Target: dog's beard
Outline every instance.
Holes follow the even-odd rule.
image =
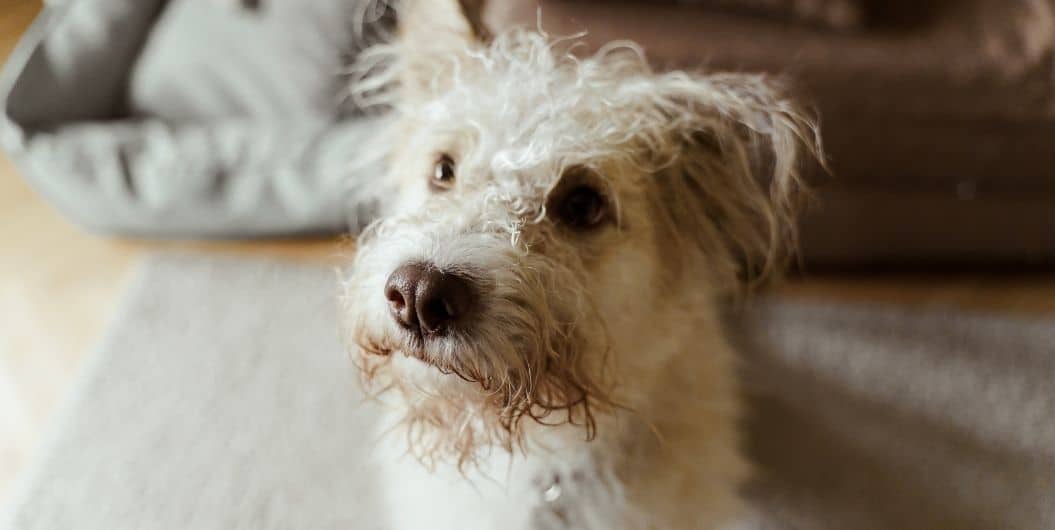
[[[582,290],[571,287],[578,284],[573,271],[538,257],[533,263],[517,266],[495,275],[497,281],[485,286],[484,302],[473,322],[464,329],[441,338],[426,338],[391,324],[387,317],[363,312],[350,302],[345,308],[347,340],[359,351],[357,358],[367,390],[377,396],[391,392],[399,396],[403,415],[401,421],[411,452],[428,466],[451,459],[462,469],[494,447],[510,451],[525,449],[526,431],[535,426],[577,425],[587,439],[596,435],[596,412],[613,406],[606,369],[608,342],[603,323]],[[343,299],[351,302],[381,291],[376,279],[357,279],[354,269]]]

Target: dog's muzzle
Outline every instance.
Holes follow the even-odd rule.
[[[430,263],[410,262],[399,267],[389,276],[384,289],[384,295],[388,302],[391,315],[398,325],[412,333],[419,335],[421,339],[448,336],[453,330],[465,328],[479,297],[476,287],[470,279],[458,274],[442,272]]]

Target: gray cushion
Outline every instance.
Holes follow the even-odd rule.
[[[92,230],[150,236],[252,236],[352,230],[370,218],[373,201],[365,183],[380,173],[379,162],[352,166],[350,160],[367,158],[367,142],[381,125],[379,120],[349,115],[340,108],[340,70],[356,49],[355,24],[365,3],[342,0],[271,0],[248,12],[236,2],[213,0],[78,0],[46,8],[13,54],[0,80],[0,139],[31,184],[70,218]]]
[[[129,96],[133,110],[177,122],[195,121],[232,116],[284,117],[298,119],[308,112],[331,116],[339,103],[340,73],[354,44],[353,22],[359,2],[340,0],[265,0],[255,9],[244,8],[235,0],[169,0],[169,5],[154,26],[132,72]]]

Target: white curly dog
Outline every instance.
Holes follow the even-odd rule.
[[[393,128],[384,141],[390,172],[376,190],[387,211],[359,240],[357,254],[342,279],[342,332],[371,389],[386,406],[387,420],[376,456],[384,462],[383,489],[394,530],[660,530],[713,529],[730,522],[741,508],[737,490],[750,471],[738,448],[739,397],[735,354],[724,336],[720,304],[781,265],[794,234],[793,221],[802,160],[818,155],[816,127],[768,79],[757,75],[653,73],[633,44],[613,44],[586,58],[574,53],[575,39],[553,40],[540,32],[517,29],[492,36],[481,24],[472,0],[404,1],[397,37],[364,53],[353,90],[360,101],[392,106]]]

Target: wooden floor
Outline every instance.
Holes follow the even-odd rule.
[[[78,370],[84,355],[98,338],[133,266],[148,252],[169,249],[246,254],[336,263],[339,243],[335,241],[236,243],[158,243],[123,241],[85,234],[65,221],[33,194],[7,159],[0,155],[0,270],[0,503],[11,483],[37,445],[44,426]],[[1055,313],[1055,274],[1013,277],[945,276],[935,275],[880,277],[827,276],[793,280],[779,289],[790,296],[828,300],[858,300],[917,306],[952,306],[1028,314]],[[6,57],[17,38],[40,8],[40,0],[0,0],[0,58]]]

